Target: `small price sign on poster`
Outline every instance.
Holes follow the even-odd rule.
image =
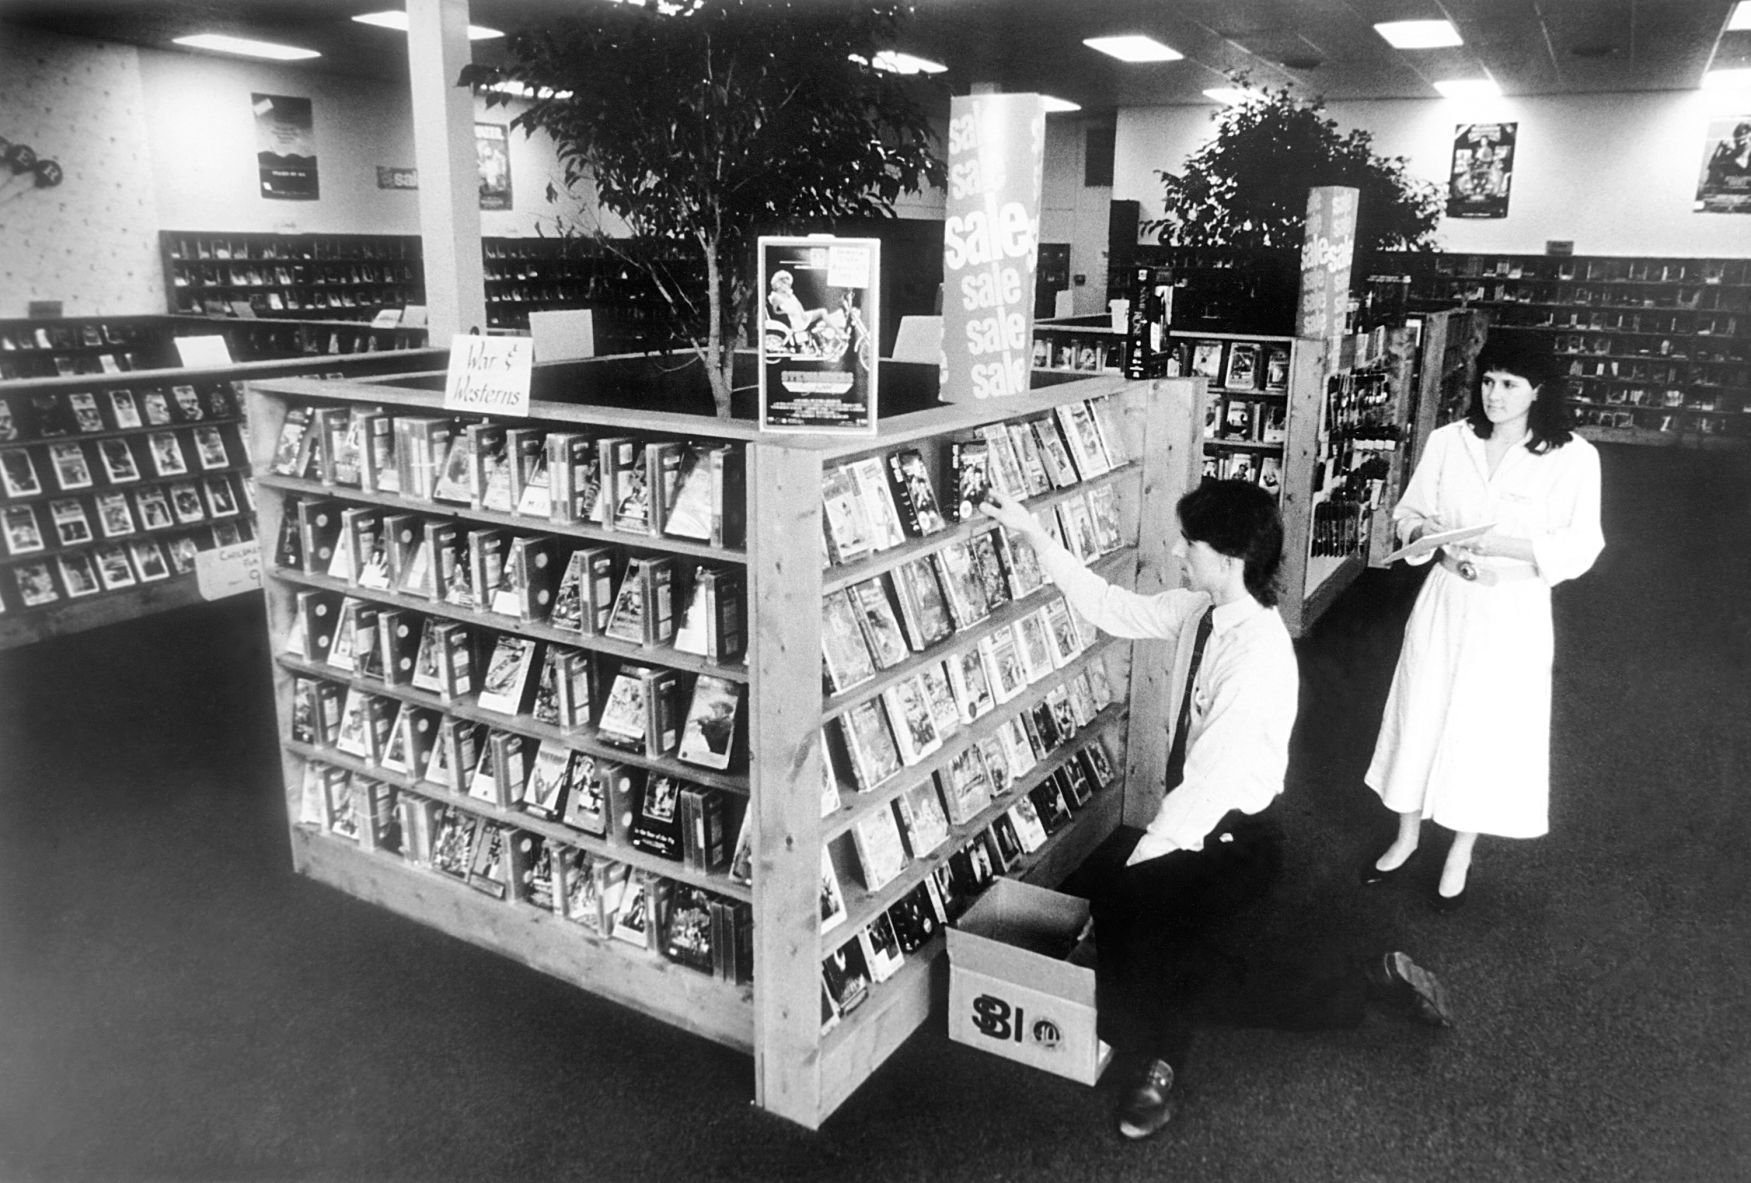
[[[495,337],[460,335],[453,338],[443,401],[443,409],[458,412],[526,417],[529,412],[533,349],[532,339],[525,337]]]

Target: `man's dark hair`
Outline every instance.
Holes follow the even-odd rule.
[[[1177,507],[1181,530],[1187,539],[1205,543],[1223,555],[1244,560],[1244,585],[1254,598],[1267,607],[1277,604],[1276,576],[1282,559],[1284,536],[1282,521],[1274,497],[1252,482],[1236,480],[1207,480],[1181,498]]]
[[[1507,330],[1496,330],[1491,332],[1477,359],[1476,370],[1478,378],[1466,417],[1478,439],[1489,439],[1494,428],[1484,409],[1482,394],[1482,377],[1489,372],[1509,373],[1524,379],[1538,390],[1528,416],[1527,450],[1538,455],[1565,445],[1572,437],[1564,401],[1566,382],[1547,335]]]

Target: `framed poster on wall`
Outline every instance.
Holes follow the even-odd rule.
[[[508,126],[503,124],[475,123],[475,134],[479,175],[479,209],[484,210],[511,210],[513,202],[509,154]]]
[[[1751,113],[1713,119],[1708,126],[1702,168],[1693,209],[1697,212],[1751,213]]]
[[[1455,131],[1446,213],[1448,217],[1483,218],[1507,218],[1518,123],[1461,124]]]
[[[251,99],[255,123],[261,197],[275,200],[315,200],[319,198],[319,182],[314,137],[312,101],[306,97],[279,96],[253,93]]]

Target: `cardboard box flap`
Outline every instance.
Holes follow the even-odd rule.
[[[1066,960],[1089,915],[1088,901],[1009,879],[998,879],[948,931],[947,944],[951,965],[1009,980],[1065,998],[1080,1005],[1095,1005],[1095,975],[1090,969],[1073,965]]]

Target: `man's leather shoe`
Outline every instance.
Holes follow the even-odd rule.
[[[1377,968],[1368,974],[1377,996],[1404,1008],[1411,1017],[1420,1022],[1433,1026],[1448,1027],[1454,1025],[1444,987],[1433,974],[1419,966],[1404,952],[1386,953]]]
[[[1135,1140],[1146,1138],[1158,1132],[1170,1122],[1175,1108],[1171,1093],[1174,1072],[1168,1062],[1156,1059],[1147,1066],[1139,1083],[1128,1092],[1121,1103],[1118,1114],[1118,1130],[1123,1137]]]

